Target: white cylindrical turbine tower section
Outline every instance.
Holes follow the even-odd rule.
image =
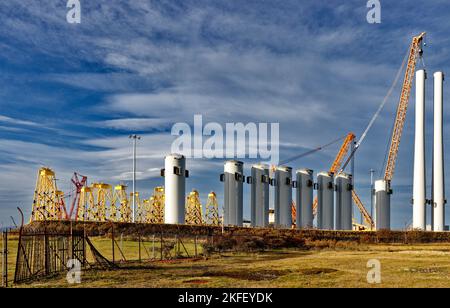
[[[274,184],[275,188],[275,226],[282,228],[292,228],[292,168],[284,166],[281,166],[276,168],[275,175],[275,180]]]
[[[426,230],[426,181],[425,158],[425,86],[426,74],[425,70],[420,70],[416,72],[416,100],[415,111],[416,115],[415,124],[415,140],[414,163],[413,194],[413,229]]]
[[[267,165],[258,164],[253,166],[251,170],[251,178],[248,178],[247,181],[251,186],[251,225],[255,227],[268,227],[269,223],[269,187],[270,183],[269,170],[269,166]]]
[[[433,160],[433,197],[432,195],[433,202],[433,231],[444,231],[445,223],[445,204],[446,202],[445,197],[444,164],[443,133],[443,89],[444,75],[441,71],[434,74],[434,137]]]
[[[309,229],[313,227],[313,188],[314,184],[313,179],[313,170],[305,169],[301,169],[296,172],[297,189],[296,194],[296,203],[297,209],[296,213],[297,229]]]
[[[351,175],[341,174],[336,177],[336,192],[335,196],[336,204],[336,209],[335,230],[352,230],[352,192],[353,188],[352,183],[352,179]]]
[[[164,219],[166,224],[185,224],[185,182],[187,174],[186,167],[186,161],[184,155],[172,154],[165,157],[165,167],[164,171],[165,183],[165,202]]]
[[[390,199],[391,191],[389,183],[385,180],[379,180],[375,182],[375,192],[376,214],[376,230],[390,230]]]
[[[224,225],[231,226],[243,226],[243,182],[245,181],[245,177],[243,173],[243,162],[233,160],[225,162],[224,169],[224,200],[224,210],[223,208]]]
[[[334,228],[334,174],[327,172],[322,172],[318,174],[317,179],[318,191],[317,195],[318,199],[317,220],[317,227],[320,229],[329,230],[333,230]]]

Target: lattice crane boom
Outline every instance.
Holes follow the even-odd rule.
[[[391,139],[388,157],[385,170],[384,179],[389,183],[392,179],[394,174],[397,158],[400,143],[404,126],[412,84],[418,56],[421,56],[422,52],[421,46],[426,33],[424,32],[413,38],[411,45],[407,64],[399,103],[397,109],[396,117],[393,131]]]
[[[68,215],[71,220],[73,215],[75,209],[75,220],[78,220],[78,212],[80,209],[80,202],[81,190],[87,183],[87,177],[79,174],[75,172],[72,177],[71,181],[73,184],[75,188],[75,194],[73,197],[70,209],[69,215]],[[81,179],[80,181],[79,177],[80,175]]]
[[[356,137],[355,137],[354,133],[349,133],[345,139],[329,170],[330,173],[335,173],[338,171],[342,164],[344,159],[349,151],[351,145],[354,141]],[[314,200],[313,205],[313,215],[315,216],[317,213],[318,201],[317,196]]]
[[[355,203],[362,214],[365,222],[368,227],[372,230],[375,228],[375,224],[373,219],[370,215],[357,194],[355,190],[353,190],[352,193],[352,198]]]
[[[337,173],[339,170],[346,156],[350,149],[351,144],[357,138],[353,133],[349,133],[343,143],[332,165],[329,170],[330,173]],[[352,192],[352,198],[359,210],[362,214],[367,225],[372,229],[374,228],[374,222],[372,218],[364,206],[361,200],[354,189]],[[313,205],[313,214],[316,215],[317,213],[318,200],[316,196]]]
[[[356,137],[353,133],[349,133],[344,141],[342,146],[339,151],[329,171],[329,172],[334,173],[336,173],[339,169],[342,164],[344,159],[348,152],[352,143],[355,139]]]

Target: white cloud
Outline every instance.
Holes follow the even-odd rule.
[[[42,164],[50,164],[67,183],[72,171],[86,173],[92,180],[119,181],[130,179],[131,148],[128,136],[105,137],[100,134],[105,129],[124,131],[165,129],[175,122],[192,122],[194,114],[204,114],[204,121],[231,122],[281,122],[281,159],[287,158],[353,131],[360,134],[386,92],[410,40],[409,36],[422,26],[414,8],[433,13],[428,6],[407,3],[411,10],[404,11],[405,1],[389,10],[393,17],[407,15],[412,18],[398,19],[417,22],[398,23],[395,28],[366,28],[364,6],[351,1],[343,4],[293,1],[264,2],[254,6],[252,2],[232,1],[201,1],[182,5],[168,1],[135,1],[131,4],[104,0],[84,3],[82,22],[77,28],[65,22],[66,7],[57,2],[36,2],[12,0],[1,3],[7,10],[0,10],[2,59],[13,65],[33,63],[35,58],[46,58],[63,63],[64,71],[43,70],[37,76],[20,76],[21,81],[35,78],[37,82],[57,82],[63,93],[68,86],[89,96],[89,108],[82,104],[77,111],[80,115],[93,120],[82,123],[91,129],[87,132],[69,128],[73,123],[70,117],[43,122],[39,127],[46,127],[58,121],[58,133],[77,137],[65,141],[73,147],[43,145],[36,136],[33,142],[0,140],[0,160],[10,162],[0,167],[2,187],[1,198],[8,199],[32,190],[35,170]],[[394,98],[377,122],[357,156],[357,182],[366,185],[368,169],[381,164],[395,106]],[[158,177],[164,154],[168,153],[173,137],[166,133],[144,134],[139,146],[140,181]],[[448,58],[447,14],[434,14],[428,25],[432,30],[432,44],[428,51],[431,67],[447,68]],[[407,184],[410,178],[410,162],[411,136],[406,133],[401,148],[401,157],[408,157],[399,162],[396,183]],[[295,163],[319,170],[327,169],[338,148],[331,148]],[[0,115],[1,130],[19,131],[38,127],[35,122]],[[189,161],[191,168],[210,177],[221,171],[221,161]],[[29,94],[29,100],[36,104],[49,102],[38,92]],[[89,94],[100,92],[107,97],[100,103]],[[75,149],[79,144],[101,148],[95,151]],[[8,179],[25,184],[23,188],[10,183]],[[205,179],[203,186],[210,185],[210,178]]]
[[[3,115],[0,115],[0,123],[2,122],[4,123],[16,125],[29,126],[37,126],[40,124],[30,121],[20,120],[20,119],[8,117]]]
[[[120,118],[122,119],[107,120],[100,122],[95,123],[100,127],[103,127],[120,130],[133,131],[141,131],[151,129],[161,130],[170,126],[170,122],[166,119],[162,118]]]

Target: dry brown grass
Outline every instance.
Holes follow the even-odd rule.
[[[235,288],[254,287],[442,287],[450,287],[450,244],[447,239],[449,235],[418,232],[407,233],[384,231],[376,233],[350,233],[328,232],[315,230],[302,232],[273,230],[257,230],[248,235],[249,229],[238,229],[229,231],[238,236],[236,240],[217,242],[222,252],[200,260],[182,260],[171,262],[138,262],[122,264],[121,269],[111,271],[89,270],[83,271],[81,285],[68,285],[64,275],[55,278],[38,281],[19,287],[201,287],[231,287]],[[119,235],[123,231],[125,235],[122,247],[127,260],[136,260],[138,255],[138,243],[132,238],[135,231],[128,226],[117,226],[116,231],[116,239],[121,243]],[[368,270],[366,266],[369,259],[378,259],[382,264],[382,285],[368,285],[366,278]],[[110,260],[112,255],[111,240],[106,237],[91,237],[95,247]],[[17,246],[17,237],[9,240],[9,279],[12,280]],[[104,224],[99,227],[91,224],[91,232],[108,233],[110,225]],[[154,232],[158,226],[145,226],[149,232]],[[143,259],[147,258],[146,252],[141,251]],[[192,244],[187,243],[188,249],[192,252]],[[120,259],[118,251],[116,251],[116,260]],[[430,244],[435,239],[438,243]]]
[[[257,287],[275,288],[280,287],[450,287],[450,244],[390,245],[339,246],[332,243],[315,243],[322,249],[299,250],[292,249],[253,253],[227,253],[206,259],[168,262],[148,262],[127,264],[123,269],[108,271],[87,270],[83,273],[81,285],[69,285],[63,275],[55,279],[39,281],[23,286],[30,287],[189,287],[230,287],[234,288]],[[369,259],[379,259],[382,267],[382,283],[378,285],[367,284],[366,276],[369,269],[366,266]],[[94,243],[101,247],[107,243],[102,239],[95,239]]]

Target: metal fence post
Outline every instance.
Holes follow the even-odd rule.
[[[178,247],[179,249],[178,240],[178,236],[176,233],[175,238],[175,259],[179,258],[178,257],[179,252],[177,251],[179,251]]]
[[[138,242],[139,246],[138,253],[139,262],[141,262],[141,235],[139,232],[138,238]]]
[[[163,260],[163,234],[161,231],[160,236],[160,246],[161,256],[161,260]]]
[[[87,261],[86,258],[87,258],[86,253],[86,240],[87,236],[86,229],[86,222],[87,221],[83,220],[83,239],[82,243],[83,255],[82,265],[83,267],[85,266]]]
[[[123,250],[123,233],[121,233],[120,236],[120,245],[119,250],[123,252],[124,248]]]
[[[195,236],[194,241],[195,253],[195,257],[196,259],[198,255],[197,250],[197,236]]]
[[[153,234],[152,239],[152,258],[154,261],[156,257],[155,254],[155,234]]]
[[[112,235],[111,237],[112,241],[112,262],[114,265],[115,261],[115,239],[114,228],[114,224],[112,224],[112,230],[111,228]]]
[[[44,263],[46,277],[50,272],[49,255],[49,243],[48,239],[47,228],[45,224],[44,231]]]
[[[73,232],[73,228],[72,221],[70,221],[70,232],[69,245],[69,259],[74,259],[74,243]]]
[[[2,286],[5,288],[9,287],[8,286],[8,239],[7,231],[4,231],[2,235],[3,241],[2,261]]]

